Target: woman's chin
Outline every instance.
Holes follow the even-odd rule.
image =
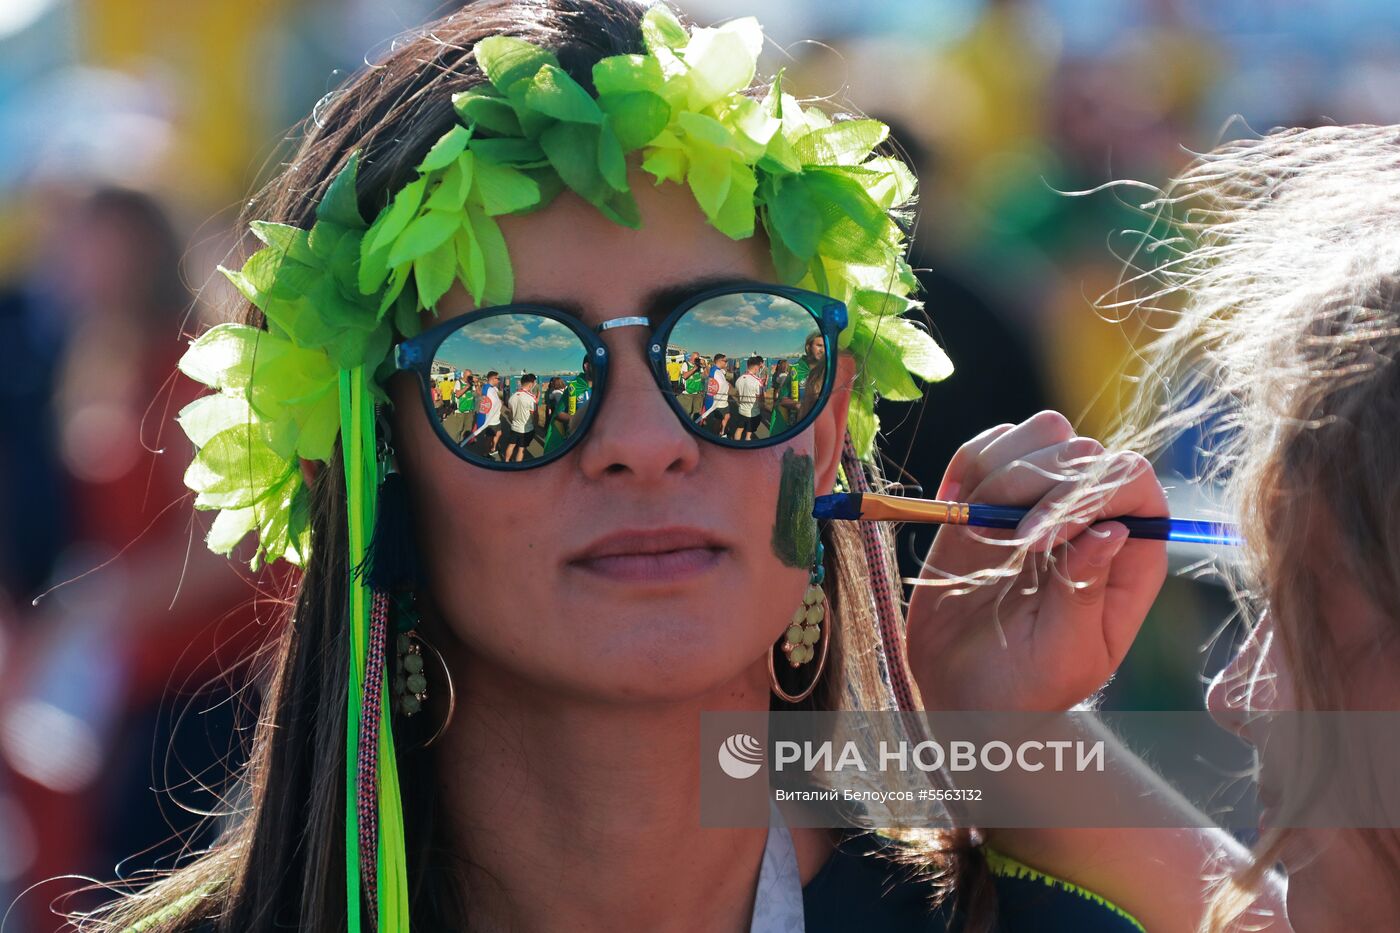
[[[612,637],[600,637],[590,641],[581,634],[568,658],[552,658],[556,665],[567,667],[574,690],[602,699],[636,702],[681,702],[713,696],[724,705],[750,691],[745,688],[751,680],[755,692],[766,692],[766,667],[762,665],[763,652],[772,645],[755,643],[750,632],[734,632],[728,640],[721,633],[671,621],[628,632],[612,626]]]

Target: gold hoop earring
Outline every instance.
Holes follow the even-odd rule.
[[[768,665],[771,691],[778,697],[788,703],[799,703],[810,696],[824,673],[835,619],[830,611],[829,600],[822,586],[825,576],[823,544],[819,540],[802,605],[795,612],[781,642],[781,649],[791,667],[796,669],[816,658],[817,664],[810,682],[800,693],[790,694],[778,682],[774,659],[774,650],[768,651]],[[820,626],[825,620],[828,630],[823,634]]]
[[[455,689],[448,666],[442,654],[415,628],[399,634],[397,638],[397,656],[393,686],[393,711],[406,721],[421,713],[431,696],[441,689],[446,705],[446,710],[436,730],[424,740],[406,744],[407,751],[430,747],[444,735],[455,713]],[[432,660],[435,670],[430,681],[427,659]]]

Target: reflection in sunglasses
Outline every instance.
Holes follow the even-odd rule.
[[[503,313],[464,325],[444,339],[431,363],[431,397],[444,433],[471,459],[522,464],[544,457],[567,445],[592,401],[594,377],[587,345],[568,325],[539,313]],[[792,300],[775,294],[739,292],[708,298],[685,312],[670,330],[664,355],[665,377],[673,403],[699,430],[737,442],[768,440],[795,428],[820,397],[825,383],[825,346],[812,313]]]

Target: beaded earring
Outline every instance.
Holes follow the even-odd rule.
[[[828,599],[822,585],[825,577],[824,556],[824,545],[818,540],[806,590],[801,605],[794,613],[780,646],[791,668],[801,667],[816,658],[818,662],[810,683],[798,694],[790,694],[779,684],[773,662],[773,651],[769,653],[770,687],[779,698],[790,703],[800,702],[810,696],[821,677],[825,667],[829,650],[830,630],[823,639],[822,624],[827,620],[829,630],[834,624],[834,616],[828,621]]]

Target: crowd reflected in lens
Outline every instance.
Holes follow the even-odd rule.
[[[438,419],[448,439],[471,459],[501,463],[522,463],[538,459],[566,444],[591,402],[595,371],[582,339],[561,321],[531,313],[509,313],[490,317],[468,324],[449,335],[438,348],[431,366],[430,395]]]
[[[572,443],[593,400],[595,373],[587,344],[563,322],[533,312],[493,315],[458,328],[443,341],[431,361],[430,400],[447,439],[472,460],[505,464],[525,463],[549,456]],[[821,396],[826,380],[825,344],[813,313],[788,298],[767,293],[745,292],[710,298],[687,311],[670,331],[664,355],[665,383],[682,415],[704,432],[739,443],[764,441],[794,432]]]
[[[812,312],[788,298],[766,293],[746,292],[716,296],[690,309],[671,331],[665,351],[668,383],[682,412],[706,432],[738,443],[764,441],[794,432],[821,396],[826,377],[825,345]]]

